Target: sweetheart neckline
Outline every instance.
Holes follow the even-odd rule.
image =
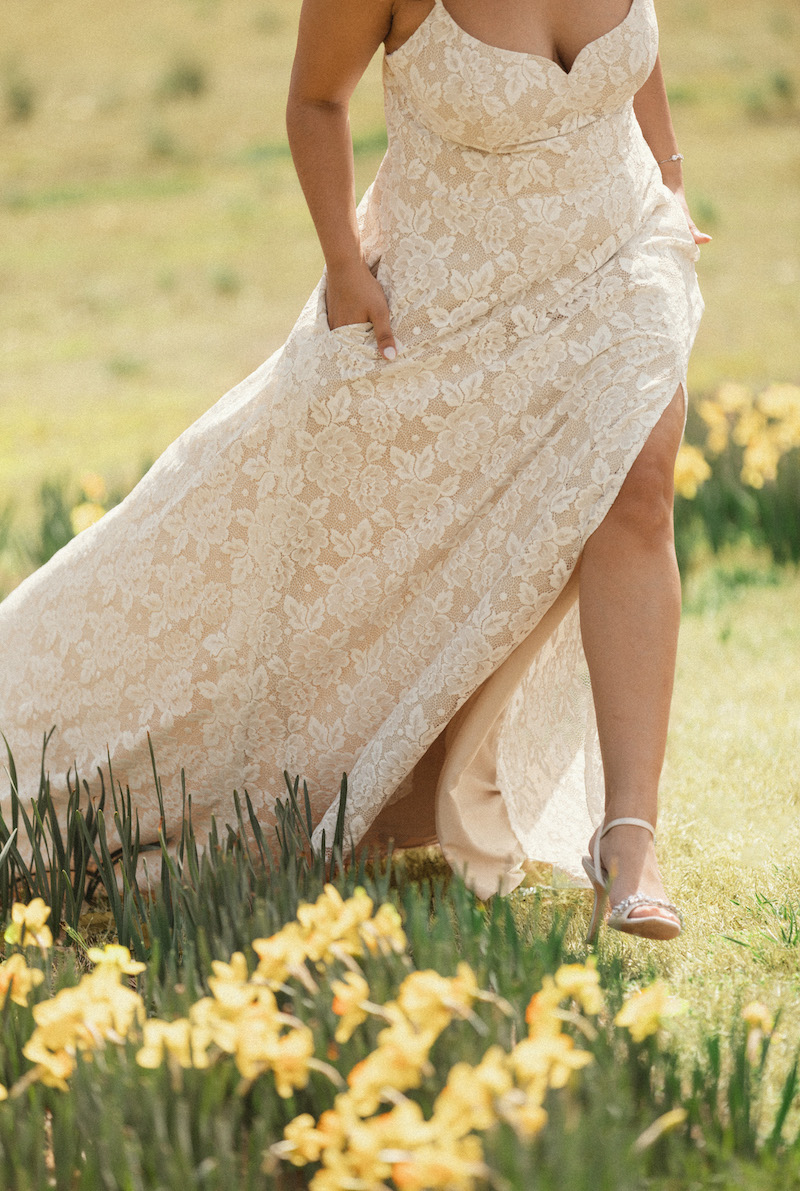
[[[554,67],[563,78],[568,80],[573,76],[579,61],[586,52],[620,31],[625,27],[637,5],[638,0],[631,0],[628,11],[621,21],[605,33],[587,43],[578,51],[569,70],[565,70],[556,60],[542,54],[496,46],[472,35],[460,25],[450,13],[442,0],[435,0],[432,9],[406,40],[395,50],[384,56],[387,61],[399,54],[416,39],[417,35],[427,26],[437,11],[441,10],[447,20],[458,33],[484,50],[489,50],[502,54],[506,54],[518,59],[531,59]]]

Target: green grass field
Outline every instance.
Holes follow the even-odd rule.
[[[185,426],[280,345],[319,273],[321,259],[286,148],[283,116],[298,10],[297,0],[120,0],[110,7],[93,0],[38,0],[5,8],[0,66],[0,113],[4,144],[0,173],[0,350],[0,501],[14,494],[24,521],[31,491],[43,476],[94,469],[123,484],[136,478],[141,460],[156,454]],[[728,377],[758,383],[800,378],[795,328],[800,324],[800,156],[798,152],[800,14],[793,0],[748,4],[742,0],[680,0],[661,7],[662,48],[695,218],[715,236],[699,267],[708,308],[692,364],[692,388],[704,392]],[[372,178],[382,151],[381,69],[376,58],[352,105],[359,189]]]

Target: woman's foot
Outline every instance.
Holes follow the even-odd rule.
[[[599,845],[602,868],[611,879],[608,905],[612,910],[635,894],[653,897],[653,904],[642,901],[625,916],[630,920],[656,917],[665,919],[666,937],[679,932],[681,925],[679,917],[660,903],[668,901],[661,878],[656,856],[653,838],[638,826],[622,824],[610,828],[604,835]],[[589,855],[593,857],[598,827],[589,844]],[[653,937],[662,937],[662,932],[658,931]]]

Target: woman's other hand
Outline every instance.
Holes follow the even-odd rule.
[[[691,215],[682,182],[676,185],[672,185],[664,176],[665,183],[673,193],[678,201],[683,211],[690,231],[696,244],[701,245],[705,244],[711,241],[712,237],[708,234],[703,232],[698,229]]]
[[[675,195],[684,213],[690,231],[697,246],[711,241],[711,236],[698,230],[691,216],[684,191],[682,166],[683,158],[678,151],[660,59],[658,58],[650,76],[634,97],[634,111],[643,134],[661,171],[663,182]]]
[[[676,195],[683,210],[691,233],[697,245],[702,245],[711,241],[712,237],[708,234],[699,230],[696,225],[691,215],[685,195],[682,188]]]
[[[389,306],[383,288],[374,276],[363,258],[360,262],[328,266],[326,298],[328,322],[331,331],[350,324],[368,322],[372,323],[379,351],[388,360],[394,360],[397,355],[397,347],[391,329]]]

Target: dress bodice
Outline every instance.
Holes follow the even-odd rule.
[[[657,56],[658,32],[653,0],[634,0],[622,22],[581,49],[568,73],[549,57],[494,47],[463,31],[441,0],[436,0],[432,11],[407,41],[383,60],[388,149],[373,186],[365,195],[359,211],[363,247],[388,296],[401,343],[422,343],[444,328],[467,325],[501,298],[512,304],[535,285],[538,309],[560,317],[562,299],[613,255],[642,227],[655,208],[671,202],[677,236],[688,236],[685,220],[666,189],[633,111],[633,97],[651,73]]]
[[[483,152],[511,153],[579,127],[622,108],[646,80],[654,66],[659,41],[653,0],[633,0],[626,16],[620,24],[582,48],[568,73],[549,57],[490,46],[460,28],[441,0],[435,0],[434,8],[408,40],[384,60],[390,138],[394,117],[407,119],[412,113],[424,127],[446,139]]]

